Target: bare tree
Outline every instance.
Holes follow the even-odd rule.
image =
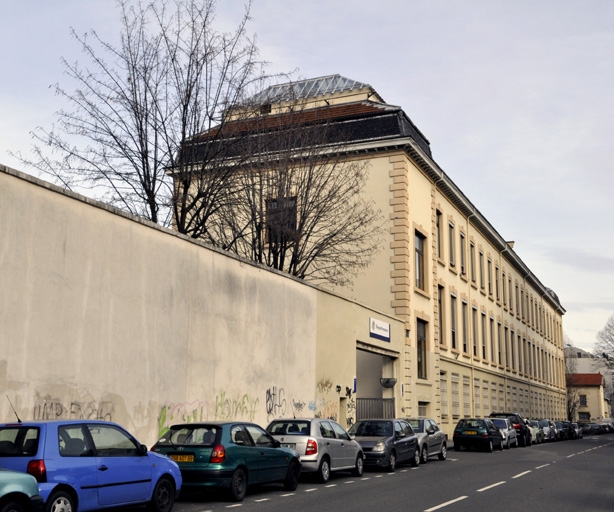
[[[64,61],[66,73],[77,85],[73,92],[56,85],[56,93],[66,99],[72,109],[58,112],[57,129],[47,131],[41,128],[35,131],[34,159],[21,159],[69,189],[90,188],[94,197],[160,224],[173,225],[180,233],[208,239],[208,221],[229,197],[228,177],[235,171],[228,163],[216,165],[225,144],[236,144],[236,140],[227,133],[223,112],[260,88],[264,75],[256,44],[246,34],[251,4],[246,5],[245,12],[233,33],[215,31],[215,0],[154,0],[144,3],[134,0],[121,0],[117,2],[121,18],[121,38],[118,46],[103,41],[95,31],[86,36],[73,35],[88,60],[86,67]],[[208,144],[206,153],[200,152],[198,162],[193,159],[193,136],[204,131],[214,135],[219,144]]]
[[[242,152],[251,156],[241,162],[242,169],[237,175],[234,199],[221,214],[216,235],[221,246],[239,255],[312,282],[324,282],[334,285],[350,285],[354,276],[368,265],[380,246],[383,218],[372,202],[362,197],[368,174],[368,163],[363,159],[353,159],[346,154],[346,134],[327,119],[314,119],[314,113],[299,100],[286,101],[282,113],[261,115],[235,122],[235,132],[246,131],[250,137],[241,139],[244,145]]]
[[[601,357],[609,369],[614,369],[614,314],[608,320],[602,330],[597,333],[597,341],[594,346],[594,353],[597,357]]]

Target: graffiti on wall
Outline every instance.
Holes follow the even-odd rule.
[[[323,379],[317,383],[317,388],[320,393],[327,393],[331,391],[332,389],[332,382],[328,379]]]
[[[350,388],[346,387],[347,406],[347,410],[346,419],[348,428],[352,426],[355,422],[356,414],[356,403],[355,396]]]
[[[200,400],[178,403],[165,403],[161,408],[158,417],[158,436],[163,435],[173,423],[187,423],[205,421],[213,419],[222,420],[244,419],[252,422],[255,416],[259,399],[246,394],[237,393],[233,395],[227,394],[226,390],[221,390],[216,396],[214,402]]]
[[[266,390],[266,407],[267,419],[285,416],[286,408],[285,389],[280,387],[274,386]]]
[[[327,400],[319,397],[316,401],[316,407],[315,418],[324,418],[331,419],[338,422],[338,401],[334,400]]]
[[[59,399],[50,398],[37,399],[34,406],[33,415],[33,420],[41,420],[65,418],[76,419],[90,419],[112,421],[114,409],[113,403],[109,401],[78,401],[64,402]]]

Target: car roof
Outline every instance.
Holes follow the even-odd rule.
[[[39,420],[12,422],[0,423],[0,427],[32,426],[53,425],[82,424],[86,423],[89,424],[95,424],[108,425],[121,426],[118,424],[110,421],[89,419],[57,419],[53,420]]]

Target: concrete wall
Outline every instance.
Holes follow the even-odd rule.
[[[368,319],[371,315],[393,324],[393,352],[402,353],[403,339],[402,323],[278,273],[232,257],[174,233],[4,167],[0,168],[0,422],[15,419],[5,395],[9,397],[22,420],[63,417],[111,419],[125,426],[143,442],[151,444],[170,423],[181,421],[240,418],[266,424],[270,418],[290,415],[352,417],[352,396],[346,393],[356,373],[355,354],[357,341],[368,336]],[[316,368],[318,357],[322,363],[321,371]],[[343,386],[337,398],[336,384]],[[327,389],[327,380],[336,386]]]

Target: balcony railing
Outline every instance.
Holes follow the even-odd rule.
[[[356,412],[357,420],[375,418],[395,418],[395,398],[356,398],[356,404],[357,409]]]

